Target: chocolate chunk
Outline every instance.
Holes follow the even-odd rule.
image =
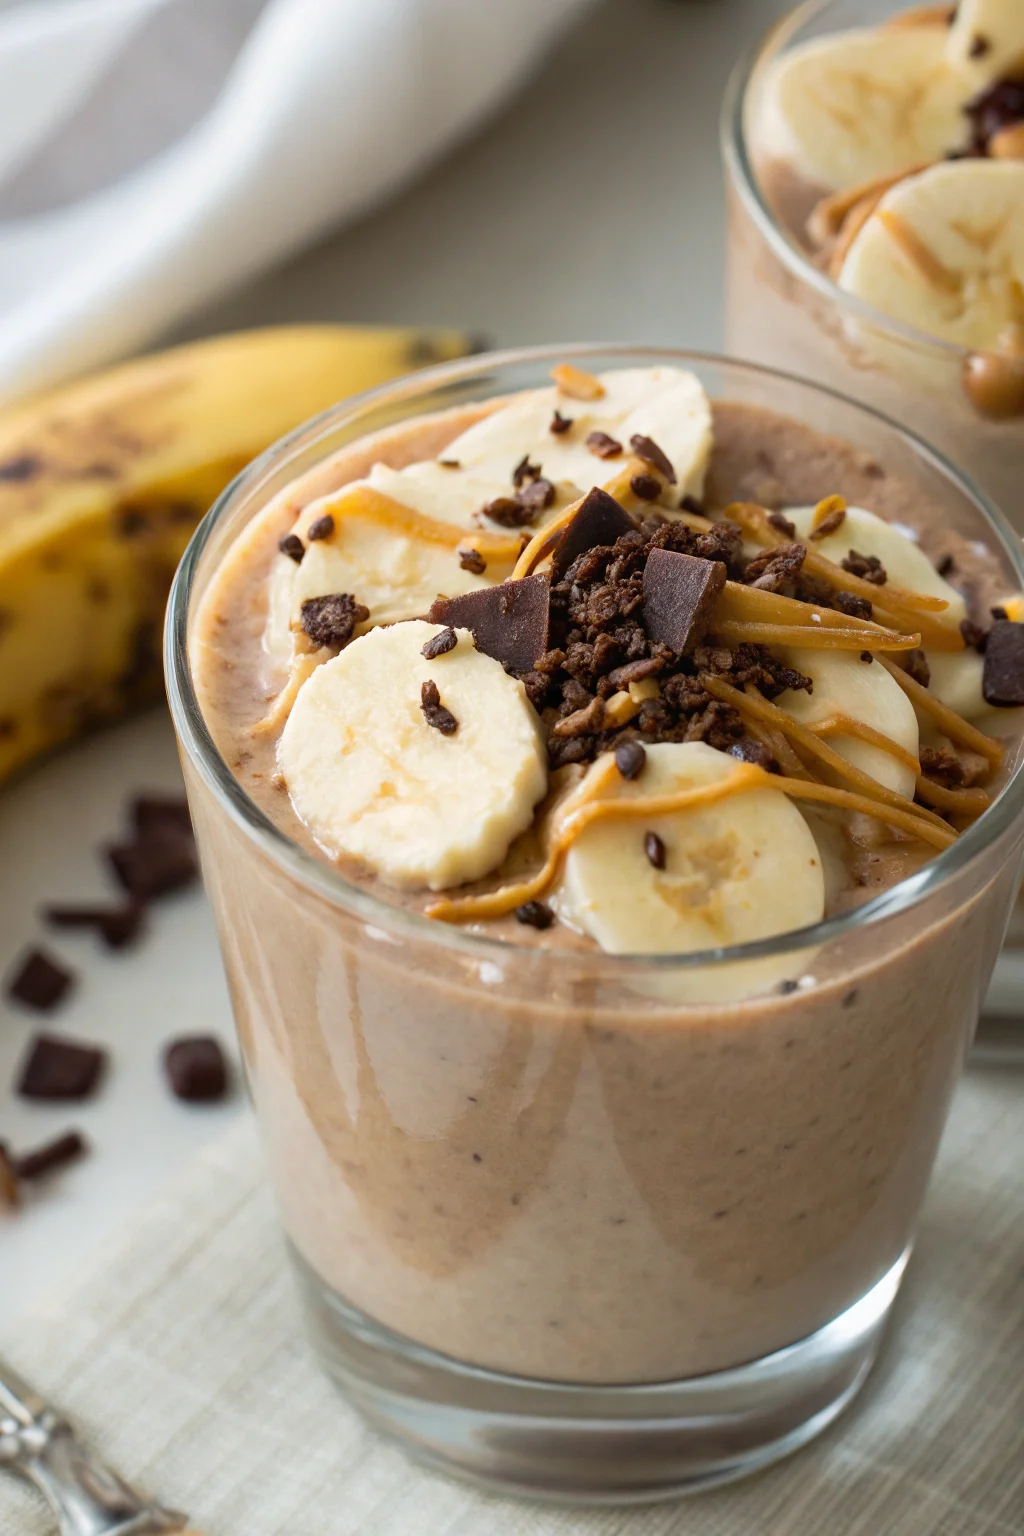
[[[989,632],[985,649],[982,682],[983,697],[989,705],[1000,707],[1014,707],[1024,704],[1024,625],[1007,620],[996,620]]]
[[[987,640],[987,633],[970,619],[963,619],[959,625],[960,632],[966,646],[973,648],[980,653],[984,653]],[[999,615],[993,613],[993,617],[1007,617],[1004,609]]]
[[[555,486],[547,479],[539,477],[522,485],[516,493],[516,501],[531,514],[531,523],[539,512],[545,510],[553,503],[555,496]]]
[[[633,738],[619,742],[615,749],[615,759],[617,768],[622,777],[628,780],[635,780],[642,771],[646,762],[646,752],[642,744]]]
[[[103,1049],[59,1036],[39,1034],[32,1042],[18,1081],[17,1092],[21,1097],[45,1101],[78,1100],[88,1098],[97,1086],[106,1063],[107,1054]]]
[[[428,725],[446,735],[454,735],[458,728],[458,722],[453,714],[441,704],[439,691],[435,682],[428,679],[421,685],[421,708]]]
[[[790,540],[796,540],[796,527],[782,512],[776,510],[768,514],[768,522],[774,529]]]
[[[811,530],[809,537],[813,540],[821,540],[838,530],[846,519],[846,511],[842,508],[838,508],[830,513]]]
[[[552,558],[552,579],[557,580],[579,555],[598,546],[612,546],[623,534],[636,531],[636,523],[610,494],[598,487],[589,492],[564,530]]]
[[[301,563],[305,553],[305,547],[299,535],[292,533],[280,540],[278,547],[281,553],[285,554],[297,563]]]
[[[635,433],[630,440],[630,445],[636,455],[662,474],[669,484],[675,484],[677,477],[670,459],[651,437]]]
[[[120,906],[87,905],[79,906],[52,905],[44,908],[43,915],[46,921],[59,929],[94,928],[102,937],[107,946],[112,949],[120,949],[132,943],[141,933],[145,918],[145,910],[140,902],[130,901]]]
[[[630,487],[634,494],[643,500],[652,501],[657,500],[661,493],[661,485],[657,478],[648,474],[637,474],[630,479]]]
[[[26,954],[19,967],[7,985],[7,993],[9,997],[35,1010],[45,1012],[54,1009],[63,999],[74,984],[74,975],[38,949],[33,949]]]
[[[644,850],[648,861],[655,870],[664,870],[666,863],[666,851],[664,843],[658,834],[652,831],[647,831],[644,838]]]
[[[422,648],[422,654],[425,659],[431,660],[452,650],[457,644],[457,637],[454,630],[450,627],[446,627],[424,644]]]
[[[307,531],[307,536],[310,542],[315,542],[325,540],[331,537],[335,530],[335,520],[331,514],[324,514],[313,521]]]
[[[142,834],[166,830],[179,833],[184,836],[191,836],[193,831],[187,799],[180,795],[140,794],[132,799],[130,807],[130,816],[136,831]]]
[[[1005,620],[1009,619],[1009,614],[1007,609],[1001,605],[990,607],[990,615],[993,620]]]
[[[515,910],[515,915],[518,922],[542,931],[548,929],[553,923],[554,915],[551,909],[545,904],[534,899],[518,906]]]
[[[464,549],[459,551],[459,561],[462,568],[476,574],[483,574],[487,567],[485,561],[476,549]]]
[[[136,901],[142,902],[174,892],[192,883],[198,874],[198,865],[193,838],[165,829],[152,832],[128,842],[107,846],[107,856],[121,884]]]
[[[550,432],[555,435],[559,435],[563,434],[569,430],[573,424],[573,419],[565,417],[556,409],[553,414],[549,427]]]
[[[24,483],[40,474],[43,468],[42,460],[34,454],[23,454],[0,464],[0,482],[15,483]]]
[[[518,490],[526,481],[538,479],[541,475],[541,465],[531,463],[527,452],[512,470],[512,483]]]
[[[585,440],[585,444],[591,453],[604,460],[612,459],[621,456],[623,449],[622,444],[608,434],[598,429],[589,433]]]
[[[862,555],[851,548],[848,555],[840,563],[842,569],[870,583],[881,586],[887,583],[887,572],[878,557]]]
[[[349,593],[336,593],[303,600],[300,609],[300,617],[303,629],[310,639],[318,646],[344,646],[351,638],[355,626],[369,618],[369,609]]]
[[[834,594],[835,607],[844,614],[866,620],[871,620],[873,611],[871,601],[848,592],[839,591]]]
[[[428,621],[471,630],[477,648],[515,672],[528,672],[549,648],[550,588],[545,575],[536,575],[450,598],[438,598],[428,612]]]
[[[228,1087],[228,1071],[225,1056],[217,1039],[211,1036],[189,1036],[176,1039],[169,1043],[164,1054],[164,1066],[172,1091],[177,1098],[190,1102],[214,1102],[224,1098]]]
[[[643,606],[645,627],[650,641],[663,643],[680,655],[688,653],[699,643],[708,627],[716,603],[724,587],[727,573],[725,565],[666,549],[654,548],[649,555],[643,577]]]
[[[481,509],[482,514],[503,527],[511,529],[525,526],[533,521],[537,515],[535,511],[518,500],[508,497],[499,497],[485,504]]]
[[[14,1171],[19,1179],[30,1181],[57,1170],[85,1155],[89,1149],[85,1138],[78,1131],[70,1131],[27,1153],[21,1154],[14,1159]]]

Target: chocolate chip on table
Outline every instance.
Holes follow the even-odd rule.
[[[165,829],[179,832],[185,836],[192,836],[193,830],[187,799],[181,795],[166,795],[146,793],[134,797],[130,805],[130,816],[133,825],[138,832],[144,834]]]
[[[561,435],[568,431],[573,425],[573,419],[563,416],[559,410],[555,409],[549,427],[550,432],[555,435]]]
[[[13,1168],[18,1178],[27,1182],[51,1173],[86,1155],[89,1150],[88,1143],[79,1131],[69,1131],[37,1148],[13,1158]]]
[[[453,628],[447,626],[423,645],[422,654],[426,660],[430,660],[447,653],[457,646],[457,637]]]
[[[665,549],[651,549],[643,574],[643,607],[645,628],[650,642],[666,644],[678,655],[686,654],[699,644],[710,623],[716,603],[724,588],[727,572],[724,564]]]
[[[355,626],[369,618],[369,609],[350,593],[334,593],[304,600],[300,607],[300,619],[305,633],[318,646],[343,646],[351,639]]]
[[[43,917],[52,926],[65,929],[95,928],[109,948],[118,949],[128,946],[141,934],[145,921],[145,907],[138,901],[129,901],[119,906],[87,905],[78,906],[64,905],[51,905],[43,908]]]
[[[821,540],[840,529],[846,518],[846,508],[837,508],[822,519],[820,523],[813,527],[809,536],[811,540]]]
[[[283,538],[279,543],[278,547],[280,552],[286,555],[297,563],[301,563],[305,553],[305,547],[300,537],[293,533]]]
[[[463,549],[459,552],[459,561],[461,568],[476,574],[483,574],[487,567],[486,562],[476,549]]]
[[[635,532],[637,525],[618,502],[608,492],[595,487],[586,496],[564,530],[552,557],[552,579],[557,581],[581,553],[598,546],[613,545],[623,534]]]
[[[430,622],[468,629],[472,632],[477,649],[518,672],[529,671],[549,647],[550,613],[550,587],[545,575],[536,575],[449,598],[439,598],[432,604],[427,617]]]
[[[24,957],[20,965],[8,983],[6,988],[8,997],[36,1011],[45,1012],[53,1010],[65,997],[75,982],[74,975],[40,949],[31,949]]]
[[[1014,707],[1024,704],[1024,626],[1005,619],[1001,619],[994,622],[988,634],[985,650],[982,680],[982,690],[985,701],[990,705],[998,707]]]
[[[633,476],[630,481],[630,488],[636,496],[642,500],[653,501],[657,500],[661,493],[661,483],[655,476],[643,473]]]
[[[335,530],[335,520],[331,514],[324,514],[313,521],[307,531],[307,536],[310,542],[316,542],[328,539],[332,536]]]
[[[442,705],[437,684],[428,678],[421,686],[421,708],[428,725],[446,735],[454,735],[458,728],[458,722],[452,712]]]
[[[554,914],[549,906],[539,901],[530,900],[515,908],[515,916],[518,922],[542,931],[548,929],[554,921]]]
[[[630,440],[630,445],[636,455],[654,468],[671,484],[675,484],[677,477],[671,461],[661,447],[651,437],[635,433]]]
[[[585,440],[585,445],[592,454],[604,460],[614,459],[622,455],[623,451],[622,444],[605,431],[595,430],[589,433]]]
[[[633,780],[637,778],[644,768],[646,760],[646,751],[642,744],[634,738],[618,743],[615,749],[615,759],[617,768],[622,777],[628,780]]]
[[[215,1102],[224,1098],[228,1088],[228,1067],[223,1051],[217,1039],[211,1036],[191,1036],[177,1038],[169,1043],[164,1054],[164,1066],[171,1089],[177,1098],[189,1102]]]
[[[107,1060],[107,1053],[101,1048],[54,1035],[39,1034],[32,1041],[17,1084],[17,1092],[21,1097],[45,1101],[80,1100],[89,1097],[97,1087]]]
[[[666,850],[664,842],[658,834],[652,831],[647,831],[644,838],[644,849],[647,860],[653,868],[660,871],[665,869],[666,863]]]
[[[108,859],[119,881],[130,896],[140,903],[172,893],[191,884],[199,874],[194,839],[166,829],[135,837],[134,841],[108,845],[106,851]]]

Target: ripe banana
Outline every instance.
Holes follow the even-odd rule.
[[[972,73],[980,83],[1019,75],[1024,67],[1024,9],[1019,0],[960,0],[948,37],[947,56],[951,65]]]
[[[335,401],[423,363],[465,354],[469,343],[459,334],[321,326],[270,329],[220,337],[140,359],[32,399],[0,415],[0,778],[90,725],[159,694],[159,630],[170,579],[194,526],[220,491],[249,460],[284,433]]]
[[[422,647],[444,631],[437,625],[417,620],[375,629],[350,643],[338,656],[318,667],[301,687],[279,742],[279,763],[298,815],[327,850],[357,859],[394,887],[438,890],[482,877],[500,865],[513,839],[531,825],[534,808],[547,791],[547,759],[539,722],[521,683],[507,675],[500,663],[476,649],[469,631],[459,630],[455,647],[427,660]],[[422,690],[429,681],[436,686],[439,705],[453,719],[434,724]]]

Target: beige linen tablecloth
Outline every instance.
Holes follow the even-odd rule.
[[[959,1092],[893,1329],[878,1366],[859,1402],[816,1444],[754,1479],[695,1499],[631,1510],[551,1508],[489,1497],[420,1469],[366,1428],[321,1376],[304,1342],[252,1125],[247,1122],[209,1150],[135,1222],[115,1247],[84,1262],[76,1283],[17,1322],[0,1323],[0,1342],[13,1363],[78,1419],[96,1445],[124,1474],[191,1515],[205,1536],[563,1536],[965,1536],[1020,1536],[1024,1529],[1024,1073],[974,1070]],[[31,1490],[0,1474],[0,1531],[9,1536],[41,1536],[53,1528]]]

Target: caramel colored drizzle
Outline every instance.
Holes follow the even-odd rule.
[[[520,579],[530,574],[543,558],[552,552],[559,542],[563,531],[578,511],[584,498],[581,497],[566,507],[532,537],[529,542],[521,551],[511,574],[511,579]]]
[[[864,814],[904,832],[939,849],[945,849],[957,841],[957,833],[940,820],[933,823],[909,810],[903,810],[873,798],[812,781],[793,780],[765,773],[764,777],[768,786],[779,789],[794,799],[830,804],[843,809]],[[912,806],[913,802],[905,801],[905,805]]]
[[[960,295],[963,285],[960,276],[944,265],[924,242],[911,224],[893,209],[880,209],[874,214],[907,259],[914,265],[925,280],[938,290],[953,295]]]
[[[920,774],[920,763],[912,753],[884,734],[866,723],[841,713],[810,725],[809,729],[820,738],[838,735],[855,737],[890,754],[916,775]]]
[[[288,679],[285,685],[275,698],[267,714],[251,727],[252,735],[263,735],[271,733],[283,725],[289,715],[301,688],[318,666],[331,658],[331,652],[324,647],[311,652],[301,652],[293,658]]]
[[[940,810],[975,817],[983,813],[991,803],[991,798],[982,787],[951,789],[919,775],[916,781],[916,791],[919,797]]]
[[[874,639],[906,639],[901,631],[886,629],[874,622],[845,614],[838,610],[820,607],[762,589],[727,580],[715,613],[728,620],[784,626],[816,627],[859,631],[863,640],[862,648],[869,648]]]
[[[921,643],[921,634],[907,634],[891,631],[877,631],[868,635],[859,628],[843,626],[788,625],[715,619],[711,625],[714,635],[727,643],[737,645],[744,642],[845,650],[862,651],[866,649],[895,651],[916,649]]]
[[[515,559],[520,551],[520,540],[514,536],[483,531],[468,531],[464,526],[435,519],[420,513],[371,486],[361,485],[347,489],[329,508],[336,517],[349,517],[394,529],[425,542],[452,548],[471,547],[483,556],[498,561]]]
[[[896,664],[879,655],[876,659],[894,678],[916,707],[923,713],[929,715],[950,739],[982,755],[996,768],[1001,764],[1004,753],[1002,745],[995,739],[984,734],[943,703]]]
[[[594,401],[604,397],[606,393],[605,387],[595,375],[567,363],[562,363],[553,368],[550,375],[560,393],[568,397],[584,401]]]

